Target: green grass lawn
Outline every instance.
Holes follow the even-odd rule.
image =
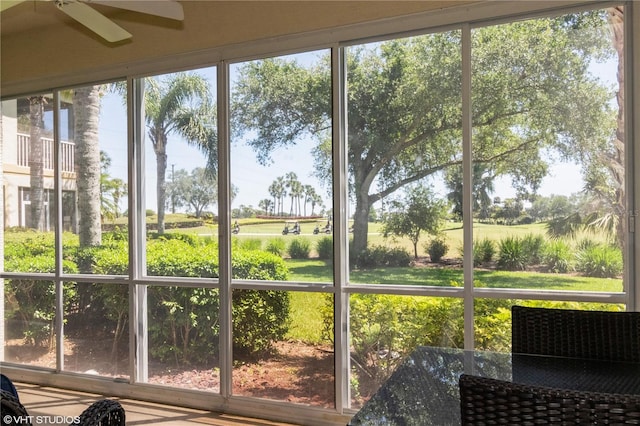
[[[597,278],[566,274],[512,271],[476,270],[473,275],[477,286],[493,288],[553,290],[596,291],[617,292],[622,291],[622,279]],[[440,286],[451,286],[453,281],[462,286],[463,278],[463,272],[460,268],[424,267],[398,267],[394,268],[380,268],[350,271],[350,283]],[[294,281],[315,282],[331,282],[333,278],[330,264],[323,261],[311,259],[307,260],[300,260],[286,259],[286,263],[290,271],[290,280]]]
[[[622,279],[595,278],[566,274],[510,271],[477,270],[473,272],[476,286],[495,288],[546,290],[565,290],[603,292],[622,292]],[[451,286],[454,281],[462,286],[463,278],[462,268],[416,267],[404,268],[377,268],[369,270],[350,271],[350,281],[354,283],[441,286]],[[319,311],[326,297],[322,293],[292,292],[291,309],[291,320],[292,326],[287,337],[291,339],[307,341],[315,343],[321,341],[322,318]],[[289,280],[305,282],[332,282],[333,277],[330,263],[318,260],[299,260],[285,259],[290,272]]]

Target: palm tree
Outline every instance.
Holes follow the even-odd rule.
[[[44,112],[46,101],[45,96],[34,96],[29,98],[30,136],[29,166],[30,168],[30,201],[31,227],[39,231],[45,230],[44,197],[44,167],[42,131],[44,128]]]
[[[301,208],[300,203],[301,199],[304,194],[304,188],[302,184],[298,181],[294,181],[293,183],[292,181],[291,193],[292,199],[296,199],[296,208],[294,212],[296,216],[302,215],[301,214]]]
[[[274,205],[276,208],[276,214],[281,214],[282,212],[283,200],[286,195],[286,187],[284,179],[285,178],[280,176],[270,185],[269,189],[270,195],[274,197]]]
[[[322,198],[319,194],[315,193],[313,197],[310,199],[311,207],[311,214],[313,217],[316,205],[322,207],[323,203],[323,199]]]
[[[157,169],[157,197],[158,233],[163,235],[165,228],[165,215],[167,150],[168,136],[172,133],[176,133],[184,138],[186,142],[201,149],[207,155],[207,169],[209,173],[214,173],[217,168],[217,137],[214,125],[215,113],[215,107],[211,102],[211,97],[209,84],[206,79],[196,74],[182,73],[177,73],[164,80],[150,78],[145,81],[145,111],[149,137],[156,155]]]
[[[267,198],[263,198],[265,199],[260,200],[258,204],[258,207],[262,209],[265,213],[265,215],[268,215],[271,208],[273,204],[271,200]]]
[[[312,185],[304,185],[303,189],[304,203],[303,202],[304,210],[304,216],[308,215],[307,214],[306,208],[308,203],[312,202],[312,200],[316,194],[316,192]]]
[[[74,116],[75,167],[76,173],[77,201],[79,220],[79,243],[81,247],[97,246],[101,244],[101,161],[99,141],[99,125],[101,100],[105,87],[100,85],[77,88],[73,90],[72,97]]]
[[[293,192],[296,185],[297,184],[299,184],[298,178],[296,173],[292,172],[290,172],[285,175],[284,179],[286,180],[285,185],[285,187],[289,190],[289,194],[291,197],[291,199],[290,216],[294,215],[293,214],[294,198],[295,197],[294,192]]]
[[[474,163],[473,166],[472,199],[474,211],[479,213],[479,218],[484,219],[489,216],[489,208],[492,202],[490,195],[494,190],[493,182],[495,178],[494,174],[487,164],[481,163]],[[452,212],[461,220],[463,211],[462,206],[463,192],[462,171],[462,167],[458,166],[447,170],[445,174],[445,183],[450,192],[447,195],[448,200],[452,203],[453,207]]]

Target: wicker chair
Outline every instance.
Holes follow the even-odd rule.
[[[536,308],[512,306],[512,353],[521,353],[573,357],[611,361],[640,362],[640,312],[615,312]]]
[[[95,402],[82,412],[79,417],[77,422],[75,419],[72,424],[78,424],[84,426],[125,426],[125,413],[124,409],[119,402],[115,400],[104,399]],[[31,425],[30,417],[26,409],[20,402],[17,396],[10,392],[2,390],[0,397],[0,410],[2,414],[2,426],[19,425]]]
[[[2,425],[6,426],[20,423],[26,425],[31,425],[29,415],[27,411],[20,401],[16,394],[5,390],[0,390],[0,409],[2,420]]]
[[[526,385],[476,376],[463,374],[459,380],[461,419],[461,425],[522,425],[545,424],[579,425],[620,424],[638,424],[640,420],[640,396],[577,391]]]

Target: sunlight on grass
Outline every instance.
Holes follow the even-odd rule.
[[[290,340],[298,340],[315,344],[324,343],[321,336],[323,323],[321,313],[321,309],[324,304],[326,295],[322,293],[298,292],[291,292],[291,301],[289,319],[290,317],[291,324],[288,332],[286,338]]]
[[[513,271],[474,271],[476,286],[494,288],[525,289],[560,290],[607,292],[622,292],[622,279],[616,279],[585,277],[576,275]],[[350,272],[351,282],[371,284],[385,284],[439,286],[451,286],[454,282],[462,286],[463,276],[462,268],[426,267],[399,267],[397,268],[378,268],[366,270],[356,270]],[[290,260],[285,261],[290,271],[290,280],[308,282],[331,282],[332,278],[331,265],[320,260]]]

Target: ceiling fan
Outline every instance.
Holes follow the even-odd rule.
[[[54,2],[58,9],[94,32],[109,42],[116,42],[128,39],[132,37],[130,33],[88,5],[91,4],[98,4],[176,20],[184,20],[183,6],[176,0],[48,0]],[[0,0],[0,11],[24,2],[30,0]]]

